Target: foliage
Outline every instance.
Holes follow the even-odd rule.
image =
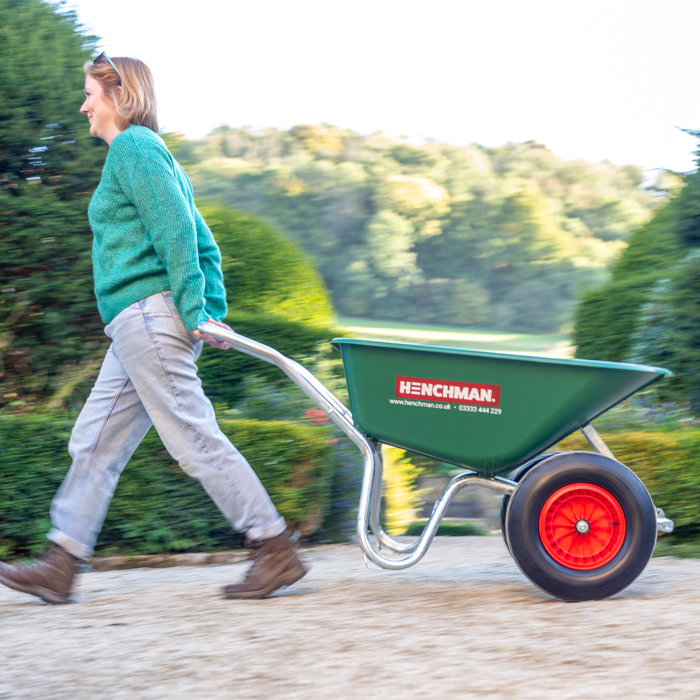
[[[657,541],[653,556],[655,557],[666,556],[670,556],[678,558],[700,558],[700,538],[694,537],[686,537],[682,538],[665,536]]]
[[[627,431],[602,435],[617,459],[634,471],[644,483],[650,493],[655,504],[663,509],[668,517],[675,522],[675,531],[670,537],[679,540],[700,535],[700,473],[696,468],[697,456],[700,452],[700,430],[689,429],[672,432],[639,432]],[[565,439],[554,449],[585,450],[590,449],[583,436],[577,433]]]
[[[654,385],[638,392],[625,401],[612,408],[594,421],[595,427],[599,432],[621,432],[625,431],[644,432],[676,431],[684,427],[690,427],[697,422],[688,404],[675,401],[659,402],[659,391],[666,386],[671,379],[665,376],[659,384]]]
[[[110,507],[97,547],[98,554],[119,553],[140,554],[180,551],[211,551],[239,545],[243,538],[234,533],[202,488],[173,462],[153,429],[146,437],[127,466]],[[71,463],[66,448],[72,423],[62,412],[0,416],[0,442],[3,446],[3,458],[0,464],[0,558],[37,554],[45,545],[44,536],[49,527],[48,515],[49,503]],[[329,498],[334,466],[323,428],[278,421],[227,420],[220,423],[223,430],[249,460],[279,511],[293,528],[299,528],[306,536],[317,532],[329,510]]]
[[[84,77],[81,67],[94,50],[94,38],[79,33],[75,13],[59,10],[39,0],[7,0],[0,4],[0,61],[3,73],[0,82],[0,290],[0,402],[23,395],[30,403],[38,393],[49,391],[53,376],[65,367],[69,375],[80,368],[81,359],[90,366],[104,339],[92,289],[91,262],[91,234],[86,215],[90,194],[98,183],[107,145],[89,135],[86,119],[79,113]]]
[[[395,447],[382,445],[383,469],[383,492],[385,528],[389,534],[402,534],[415,517],[415,511],[420,499],[419,494],[414,488],[420,473],[419,469],[412,464],[405,451]]]
[[[676,229],[681,240],[685,246],[693,248],[700,248],[700,173],[697,172],[687,178],[686,185],[680,193],[677,199]],[[700,131],[691,131],[690,134],[700,139]],[[700,147],[697,152],[699,165],[700,163]]]
[[[629,233],[648,219],[659,198],[643,188],[639,167],[562,161],[540,144],[532,142],[489,149],[477,146],[460,148],[431,141],[420,147],[379,134],[366,137],[328,125],[301,125],[286,131],[219,128],[203,141],[178,140],[175,153],[186,163],[200,196],[212,198],[269,220],[314,258],[341,314],[425,323],[476,325],[488,324],[511,329],[554,330],[568,322],[574,300],[581,290],[598,285],[606,278],[609,262],[620,252]]]
[[[240,334],[271,347],[283,354],[297,360],[315,355],[317,347],[342,333],[326,326],[287,320],[280,317],[231,311],[226,319],[227,323]],[[287,378],[277,367],[234,350],[224,352],[205,346],[198,362],[198,373],[202,381],[205,392],[214,403],[232,407],[244,397],[243,383],[247,377],[256,376],[272,381]]]
[[[675,227],[677,200],[673,200],[658,211],[653,219],[633,234],[627,247],[613,269],[611,280],[605,285],[590,291],[583,296],[578,305],[574,334],[578,357],[612,361],[624,361],[629,354],[633,335],[638,324],[641,309],[653,285],[666,274],[682,255],[682,247]]]
[[[311,261],[293,244],[269,225],[259,219],[223,206],[202,206],[200,209],[222,252],[222,268],[229,306],[237,313],[259,313],[278,316],[293,321],[327,325],[332,322],[333,314],[329,298],[321,280]]]
[[[658,385],[658,398],[665,403],[674,402],[688,406],[697,415],[700,409],[700,277],[697,272],[700,259],[700,170],[684,177],[670,202],[644,227],[634,234],[628,248],[617,263],[610,283],[584,297],[579,307],[576,329],[577,355],[597,359],[628,360],[661,366],[672,370],[677,376]]]
[[[468,521],[447,521],[443,520],[440,524],[436,533],[437,536],[486,536],[488,533],[476,523]],[[403,534],[407,536],[420,536],[425,527],[427,520],[419,520],[411,523]]]
[[[662,366],[672,370],[676,376],[670,381],[666,381],[660,389],[665,397],[688,401],[696,414],[700,411],[700,275],[698,271],[700,263],[700,249],[696,249],[685,257],[670,273],[668,279],[661,280],[652,288],[642,309],[636,333],[633,337],[630,358],[635,361]]]

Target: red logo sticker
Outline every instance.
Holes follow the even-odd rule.
[[[432,398],[442,402],[496,407],[500,405],[501,386],[441,380],[396,376],[396,396],[403,398]]]

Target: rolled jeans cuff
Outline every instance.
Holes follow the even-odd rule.
[[[93,553],[93,549],[87,546],[81,544],[72,538],[56,528],[52,528],[47,534],[48,539],[58,545],[70,554],[79,559],[87,559],[91,557]]]
[[[274,525],[272,525],[265,527],[252,527],[245,532],[247,538],[255,542],[273,538],[283,533],[287,527],[284,519],[280,515],[277,521]]]

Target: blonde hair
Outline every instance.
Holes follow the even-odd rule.
[[[100,83],[105,94],[113,100],[116,109],[115,124],[122,132],[131,124],[144,126],[157,133],[159,128],[157,117],[157,105],[153,77],[147,65],[138,59],[123,57],[113,57],[112,61],[118,69],[119,73],[105,60],[96,64],[90,60],[83,65],[84,72],[94,78]],[[123,89],[121,95],[117,88],[121,86]]]

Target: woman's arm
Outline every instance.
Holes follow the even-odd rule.
[[[199,211],[195,208],[195,219],[199,260],[199,264],[205,279],[205,288],[204,292],[205,302],[205,309],[211,318],[220,321],[226,317],[227,311],[227,303],[226,294],[221,267],[221,253],[210,230]]]
[[[205,275],[200,267],[197,228],[190,204],[184,194],[172,158],[164,145],[154,138],[132,138],[128,131],[113,140],[111,148],[117,151],[113,154],[118,160],[117,177],[126,195],[135,207],[158,256],[167,271],[174,303],[184,320],[188,330],[195,330],[199,323],[213,317],[205,308]]]

